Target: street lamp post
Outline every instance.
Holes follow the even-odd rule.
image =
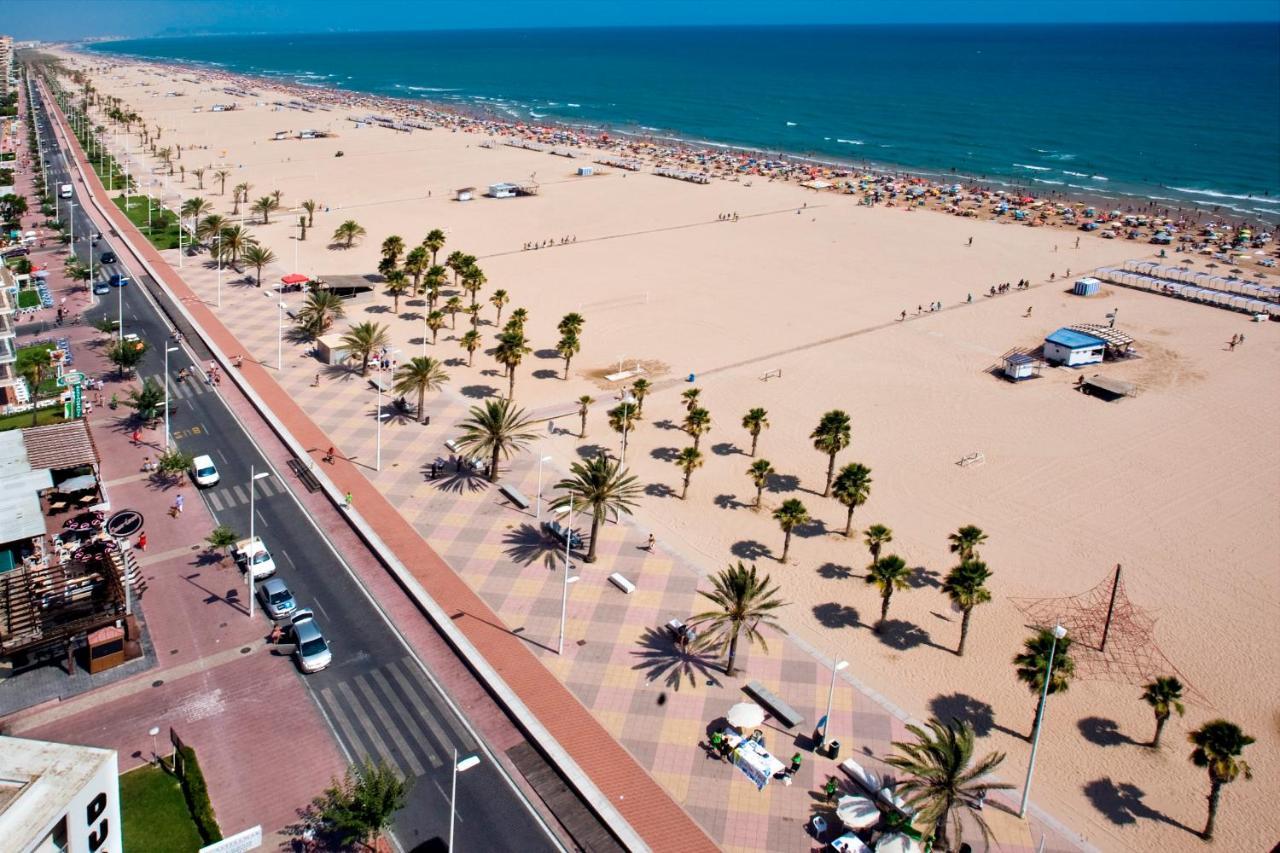
[[[541,521],[542,489],[543,478],[542,480],[543,463],[552,461],[552,456],[540,456],[538,470],[538,487],[536,499],[536,520]]]
[[[625,459],[627,447],[628,428],[630,416],[630,407],[637,405],[637,399],[630,392],[626,392],[621,399],[622,405],[628,408],[624,411],[621,453],[620,465],[625,467]]]
[[[454,755],[450,803],[451,807],[448,852],[452,853],[454,846],[455,825],[456,817],[456,799],[457,777],[460,772],[464,772],[480,763],[479,757],[474,755],[469,756],[459,761],[457,748],[454,748]]]
[[[255,472],[251,465],[251,476],[249,481],[250,493],[249,507],[250,511],[250,548],[254,548],[255,530],[255,481],[270,476],[270,472]],[[251,552],[248,558],[248,565],[246,566],[247,582],[249,594],[249,617],[252,618],[254,614],[254,595],[255,591],[253,573],[253,562],[254,552]]]
[[[1038,710],[1036,727],[1033,736],[1032,748],[1018,817],[1024,818],[1027,808],[1042,726],[1046,709],[1047,696],[1053,672],[1053,664],[1057,643],[1068,633],[1062,625],[1056,625],[1052,632],[1053,639],[1049,656]]]
[[[383,418],[382,406],[382,389],[383,379],[381,367],[379,367],[379,373],[377,385],[376,432],[376,451],[375,470],[380,472],[381,468],[382,441],[381,438],[381,426]]]
[[[74,240],[74,210],[76,206],[75,201],[69,201],[68,204],[69,210],[68,214],[71,251],[73,258],[75,254]]]
[[[218,264],[217,271],[217,307],[222,308],[221,296],[222,286],[222,267],[221,232],[213,238],[217,243]]]
[[[562,606],[557,654],[562,656],[567,614],[567,598],[569,585],[578,581],[580,576],[570,578],[569,574],[572,567],[571,560],[571,549],[573,525],[573,504],[571,496],[569,506],[568,519],[567,519],[564,574],[562,593]]]
[[[169,353],[179,351],[179,347],[170,347],[166,345],[164,360],[164,422],[165,444],[165,452],[168,453],[170,449],[171,436],[170,425],[170,409],[169,386],[170,382],[169,371]]]
[[[840,660],[833,663],[826,715],[823,717],[822,736],[819,745],[825,744],[830,730],[834,691],[838,672],[848,667],[848,661]]]
[[[278,346],[277,369],[283,371],[283,357],[282,352],[283,330],[283,319],[287,309],[287,305],[282,299],[278,304]]]

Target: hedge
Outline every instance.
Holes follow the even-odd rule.
[[[181,780],[182,789],[192,816],[203,841],[207,844],[222,840],[221,830],[216,820],[205,781],[194,751],[191,747],[185,746],[181,748],[183,773]]]

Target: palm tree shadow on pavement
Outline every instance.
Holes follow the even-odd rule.
[[[988,703],[967,694],[957,693],[936,695],[929,703],[930,715],[944,721],[951,720],[966,722],[973,727],[975,734],[979,737],[985,737],[993,731],[998,731],[1021,740],[1027,740],[1023,733],[1014,731],[995,722],[993,707]]]
[[[826,628],[838,629],[846,627],[855,628],[862,626],[859,614],[855,608],[835,602],[828,602],[813,606],[813,613],[816,619]]]
[[[737,499],[736,495],[730,494],[722,494],[716,496],[713,501],[718,508],[729,510],[748,508],[751,504],[744,503]]]
[[[720,686],[719,665],[714,655],[693,650],[683,651],[677,646],[667,631],[646,627],[638,642],[640,648],[631,653],[640,660],[631,669],[645,672],[648,680],[653,681],[663,677],[666,687],[677,692],[687,677],[690,687],[696,687],[700,679],[712,682],[710,686]]]
[[[752,562],[772,556],[770,548],[756,540],[740,540],[732,545],[730,549],[733,556]]]
[[[467,385],[458,390],[463,396],[474,399],[483,399],[496,397],[498,394],[498,389],[487,385]]]
[[[941,588],[940,574],[936,570],[932,570],[922,566],[916,566],[911,571],[908,582],[912,589],[917,589],[925,587],[937,588]]]
[[[816,570],[819,575],[825,579],[832,580],[846,580],[854,577],[854,571],[849,567],[829,562],[825,563]]]
[[[653,458],[663,462],[674,463],[679,455],[681,449],[673,447],[659,447],[650,451],[650,456]]]
[[[505,534],[503,542],[507,555],[512,561],[525,566],[540,562],[548,569],[554,570],[561,566],[564,549],[561,545],[543,534],[537,526],[527,522]]]
[[[793,475],[773,473],[769,475],[765,489],[767,491],[774,494],[796,491],[799,487],[799,478]]]
[[[465,463],[459,469],[456,460],[450,460],[443,463],[441,473],[433,482],[437,483],[437,488],[442,491],[460,494],[466,492],[472,493],[482,491],[487,487],[488,481],[477,472],[470,469]]]
[[[580,445],[575,450],[576,454],[583,460],[590,460],[595,458],[608,452],[607,448],[597,444]]]
[[[952,651],[933,642],[928,632],[913,623],[898,619],[890,619],[882,623],[880,632],[877,636],[881,643],[899,651],[906,651],[921,645],[925,645],[944,651]]]
[[[1090,742],[1100,746],[1112,746],[1124,744],[1145,746],[1145,744],[1139,744],[1131,738],[1119,731],[1118,724],[1113,720],[1096,716],[1091,716],[1078,720],[1077,726],[1084,737]]]
[[[672,487],[664,483],[654,483],[647,485],[644,489],[644,494],[653,497],[674,497],[678,494]]]
[[[1201,833],[1143,803],[1146,792],[1131,783],[1116,783],[1108,776],[1089,782],[1083,786],[1083,791],[1093,807],[1112,823],[1121,826],[1136,824],[1139,819],[1147,819],[1174,826],[1198,837]]]

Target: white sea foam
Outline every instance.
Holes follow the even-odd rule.
[[[419,86],[408,86],[404,88],[414,91],[439,92],[448,92],[459,91],[459,88]]]
[[[1089,177],[1088,173],[1083,173],[1072,171],[1066,170],[1062,170],[1063,174],[1071,176],[1085,178]]]
[[[530,110],[529,114],[531,117],[538,118],[546,117],[547,114],[543,113],[538,113]]]
[[[1037,178],[1032,178],[1033,182],[1043,184],[1052,185],[1056,185],[1061,186],[1065,182],[1053,180],[1049,180]]]
[[[1189,188],[1174,186],[1168,188],[1180,192],[1195,195],[1200,195],[1215,198],[1233,199],[1237,200],[1254,201],[1264,203],[1269,203],[1264,199],[1260,199],[1248,194],[1235,194],[1225,193],[1213,190]]]
[[[863,145],[866,143],[864,141],[855,139],[851,139],[837,138],[837,142],[846,144],[857,145]]]
[[[1039,166],[1019,163],[1013,163],[1012,165],[1017,168],[1021,168],[1036,171],[1051,171],[1050,167]]]
[[[581,105],[577,103],[576,103],[569,102],[565,104],[565,106],[570,107],[580,107]]]
[[[1110,180],[1106,176],[1096,175],[1090,175],[1091,179],[1105,182]]]
[[[797,126],[797,122],[787,121],[785,126],[792,127]]]

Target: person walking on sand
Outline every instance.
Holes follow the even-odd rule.
[[[968,239],[968,246],[972,247],[973,243],[973,239],[974,239],[971,235]]]
[[[1238,341],[1237,335],[1233,334],[1233,335],[1228,344],[1229,351],[1233,351],[1237,345]]]

